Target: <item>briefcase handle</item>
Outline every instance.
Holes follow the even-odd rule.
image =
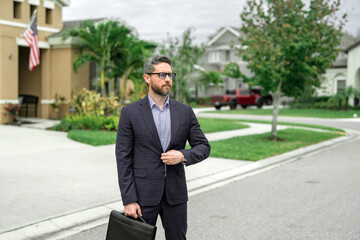
[[[146,223],[146,221],[138,214],[137,213],[138,218],[143,222]]]
[[[144,223],[146,223],[146,221],[138,214],[137,213],[138,218]],[[125,215],[124,211],[122,214],[123,215],[129,218],[133,218],[134,219],[133,217]]]

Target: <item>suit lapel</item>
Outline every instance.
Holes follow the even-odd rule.
[[[171,99],[170,100],[170,108],[171,126],[171,139],[168,148],[169,149],[172,145],[174,141],[178,130],[179,122],[180,119],[178,118],[180,117],[179,112],[177,108],[177,103]]]
[[[146,125],[150,132],[153,137],[156,144],[163,153],[163,151],[162,146],[160,140],[155,124],[150,106],[149,100],[147,95],[141,102],[140,105],[140,113]]]

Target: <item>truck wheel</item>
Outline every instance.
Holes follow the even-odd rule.
[[[267,99],[266,100],[266,105],[272,105],[273,104],[273,100],[269,98]]]
[[[221,106],[215,106],[216,109],[219,110],[221,109]]]
[[[247,108],[247,105],[241,105],[242,108],[245,109]]]
[[[261,100],[256,103],[257,108],[262,108],[263,104],[263,101]]]
[[[231,102],[230,103],[230,109],[233,109],[231,110],[236,109],[237,105],[237,102],[233,101]]]

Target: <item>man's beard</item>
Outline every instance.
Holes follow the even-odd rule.
[[[161,87],[158,87],[151,85],[150,86],[154,93],[161,96],[168,96],[171,91],[172,86],[169,84],[164,84],[166,85],[162,85]],[[169,90],[163,90],[163,87],[165,86],[169,86]]]

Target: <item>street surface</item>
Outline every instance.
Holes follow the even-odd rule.
[[[359,203],[360,195],[360,140],[356,139],[303,157],[294,162],[237,181],[222,187],[190,197],[188,208],[188,239],[204,240],[213,239],[337,239],[360,239],[360,207]],[[344,120],[330,120],[308,119],[281,117],[278,121],[292,121],[330,126],[356,130],[360,130],[360,121]],[[80,240],[105,239],[107,225],[104,225],[66,238],[63,240]],[[161,224],[158,224],[157,240],[165,239]],[[252,119],[267,119],[267,117],[261,117],[251,116]]]

